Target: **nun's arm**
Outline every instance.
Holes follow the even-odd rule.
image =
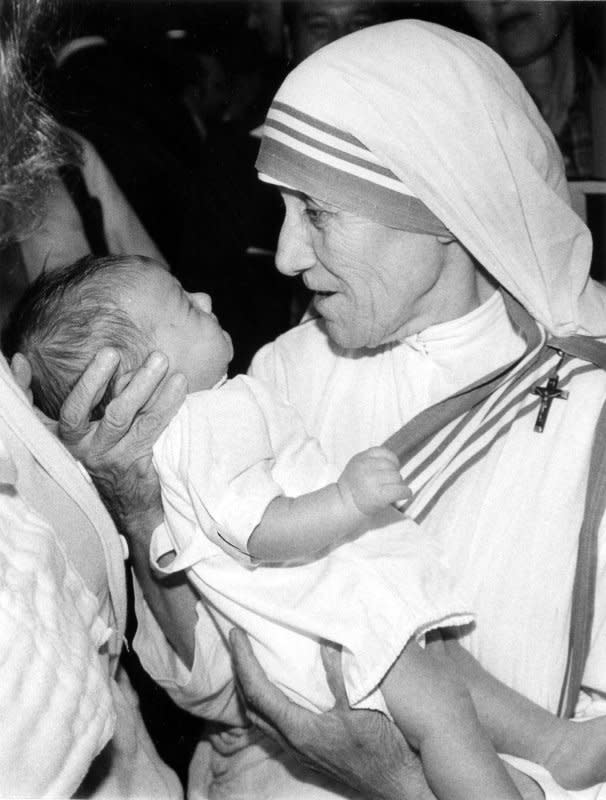
[[[378,711],[353,710],[348,706],[340,665],[340,656],[328,648],[323,648],[323,659],[328,681],[336,700],[334,708],[322,714],[313,713],[292,702],[270,682],[253,653],[246,635],[235,628],[230,635],[234,664],[240,688],[245,700],[250,721],[293,753],[300,761],[313,770],[325,773],[358,791],[365,800],[437,800],[425,780],[420,760],[408,745],[398,728]],[[543,800],[545,795],[536,782],[524,774],[507,765],[510,772],[524,800]]]

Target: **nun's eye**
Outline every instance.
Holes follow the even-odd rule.
[[[314,207],[306,207],[304,212],[306,216],[314,227],[319,228],[323,225],[326,220],[326,217],[330,214],[326,210]]]

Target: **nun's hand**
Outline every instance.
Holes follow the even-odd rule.
[[[162,517],[159,483],[152,463],[152,447],[184,401],[187,388],[185,378],[177,373],[167,378],[168,360],[160,353],[152,353],[110,402],[101,420],[92,420],[92,413],[104,394],[119,364],[119,354],[108,348],[99,351],[62,406],[59,423],[59,437],[74,456],[85,465],[120,528],[130,528],[139,516],[146,521],[145,526],[160,524]]]
[[[230,635],[235,669],[251,722],[292,752],[308,767],[333,777],[357,791],[368,800],[436,800],[425,780],[418,757],[412,752],[398,728],[379,712],[351,709],[348,704],[340,664],[340,652],[330,647],[323,648],[322,655],[328,682],[336,701],[333,709],[322,714],[313,713],[292,702],[268,680],[253,652],[247,637],[241,630],[233,629]]]

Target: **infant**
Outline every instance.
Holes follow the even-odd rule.
[[[177,280],[149,258],[131,256],[84,259],[60,271],[41,276],[17,307],[5,336],[7,355],[20,351],[30,362],[35,403],[55,419],[63,402],[100,347],[112,347],[120,353],[120,366],[96,413],[100,415],[151,351],[160,350],[169,358],[170,372],[185,374],[190,392],[183,406],[154,447],[154,463],[160,479],[165,523],[152,537],[151,556],[155,569],[168,575],[184,569],[226,641],[232,626],[244,629],[269,677],[297,702],[319,712],[331,707],[333,700],[322,667],[320,645],[326,641],[341,649],[344,680],[351,706],[388,712],[421,757],[429,784],[439,800],[521,797],[490,742],[490,735],[502,745],[505,727],[508,752],[545,764],[564,785],[585,785],[598,779],[593,767],[578,775],[579,753],[586,757],[589,740],[598,762],[606,729],[599,719],[593,729],[556,718],[504,688],[486,694],[471,676],[458,673],[437,633],[472,623],[472,617],[454,590],[452,578],[436,543],[396,509],[411,496],[400,475],[397,457],[384,447],[374,447],[353,457],[341,471],[329,463],[316,440],[308,436],[295,409],[274,397],[269,387],[247,376],[225,379],[232,352],[231,340],[212,313],[208,295],[186,293]],[[208,658],[208,669],[225,669]],[[498,735],[490,729],[497,719]]]

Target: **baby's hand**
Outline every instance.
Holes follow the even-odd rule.
[[[398,458],[392,451],[384,447],[373,447],[354,456],[347,464],[337,483],[342,491],[350,496],[358,510],[366,516],[371,516],[391,505],[410,498],[412,493],[401,477]]]

